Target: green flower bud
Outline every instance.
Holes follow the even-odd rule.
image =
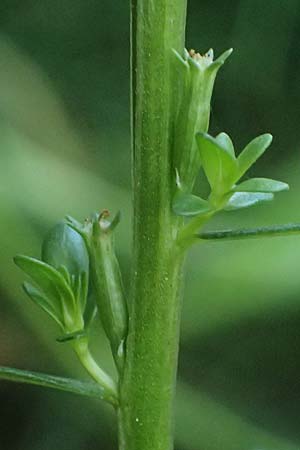
[[[81,333],[84,326],[84,321],[83,317],[86,305],[88,290],[89,264],[88,253],[83,238],[74,229],[63,223],[59,223],[50,231],[43,242],[42,251],[42,261],[33,258],[21,255],[15,257],[14,261],[33,281],[34,285],[27,282],[24,283],[24,289],[31,299],[50,315],[60,326],[64,333],[76,335],[77,331]]]
[[[59,223],[50,230],[43,242],[42,247],[42,260],[48,264],[58,269],[65,267],[70,275],[78,276],[82,273],[88,274],[89,268],[89,258],[85,243],[80,234],[66,224],[62,222]]]

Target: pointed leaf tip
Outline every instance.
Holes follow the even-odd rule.
[[[62,310],[62,300],[69,307],[73,308],[75,301],[73,293],[70,287],[61,273],[50,265],[34,258],[22,255],[17,255],[14,259],[16,265],[26,273],[36,284],[45,297],[50,300],[55,310],[61,312]]]
[[[189,68],[188,64],[186,60],[187,58],[186,54],[185,52],[184,56],[183,58],[178,51],[173,48],[172,47],[172,52],[178,62],[180,62],[182,66],[183,66],[187,69]],[[185,48],[185,51],[188,54],[187,50]]]
[[[255,138],[245,147],[238,157],[237,161],[238,161],[239,170],[238,177],[236,181],[242,177],[247,171],[267,149],[271,145],[273,138],[272,134],[266,133]]]
[[[224,132],[220,132],[215,138],[218,143],[223,147],[235,158],[235,152],[233,143],[229,135]]]
[[[223,65],[233,52],[233,48],[231,48],[221,54],[209,67],[208,69],[212,70],[218,68]]]
[[[233,190],[236,192],[259,192],[272,193],[289,190],[289,185],[283,182],[271,179],[263,178],[254,178],[245,181],[236,186]]]

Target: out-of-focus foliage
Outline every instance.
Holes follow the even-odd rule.
[[[47,230],[67,213],[81,220],[92,211],[107,207],[114,211],[122,209],[122,221],[118,234],[118,248],[126,280],[130,265],[131,212],[129,118],[129,14],[127,2],[103,0],[26,0],[22,2],[8,0],[1,2],[0,27],[0,293],[0,364],[84,377],[70,351],[56,341],[56,330],[46,316],[27,300],[20,287],[22,276],[12,263],[12,258],[17,252],[39,257],[40,243]],[[184,303],[176,421],[177,450],[293,450],[299,447],[300,384],[299,380],[300,360],[300,238],[289,237],[245,242],[206,243],[194,248],[187,261],[186,291]],[[275,202],[233,215],[225,213],[214,220],[214,227],[266,225],[300,220],[300,133],[298,124],[300,115],[300,3],[296,0],[235,0],[230,2],[189,0],[187,46],[203,52],[213,46],[217,53],[233,46],[236,51],[217,81],[212,110],[211,134],[227,131],[241,148],[258,133],[271,132],[275,137],[272,148],[250,172],[250,176],[265,176],[282,179],[290,184],[291,192],[279,194]],[[19,386],[1,382],[1,450],[108,449],[115,448],[115,425],[110,409],[96,402],[26,386]],[[108,371],[113,369],[104,336],[95,325],[94,350]]]

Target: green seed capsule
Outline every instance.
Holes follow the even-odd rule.
[[[217,60],[213,61],[213,53],[212,49],[203,56],[193,50],[189,52],[186,51],[183,58],[175,52],[177,59],[183,71],[183,84],[180,103],[175,126],[175,144],[173,164],[175,169],[178,173],[185,192],[191,192],[197,175],[201,165],[201,162],[195,137],[197,132],[207,132],[209,124],[210,114],[210,103],[215,80],[218,70],[233,50],[229,50],[219,57]]]
[[[109,212],[105,210],[100,215],[95,213],[91,220],[82,225],[70,217],[67,218],[68,223],[84,237],[89,252],[90,262],[90,273],[92,290],[97,304],[100,318],[105,332],[109,340],[116,365],[119,371],[123,369],[125,340],[127,336],[128,318],[127,304],[125,298],[119,264],[114,250],[113,231],[119,220],[118,214],[112,221],[108,220]]]
[[[92,284],[96,294],[98,307],[99,312],[103,327],[110,342],[114,359],[119,370],[121,370],[124,362],[124,345],[127,334],[128,317],[127,306],[124,294],[119,264],[114,251],[113,234],[110,224],[101,216],[93,219],[92,230],[90,241],[90,257]]]

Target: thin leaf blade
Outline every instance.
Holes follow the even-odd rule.
[[[54,309],[62,313],[62,299],[68,305],[75,308],[75,301],[74,296],[70,287],[61,273],[57,270],[45,263],[34,258],[23,255],[17,255],[14,259],[14,261],[18,267],[22,269],[38,286],[47,298],[51,299]]]
[[[238,179],[242,177],[247,171],[257,160],[267,149],[271,144],[273,139],[272,135],[267,133],[257,137],[250,142],[244,149],[239,156],[237,160],[238,161],[239,173]]]
[[[205,133],[198,133],[196,136],[201,160],[206,176],[213,191],[224,193],[230,189],[237,174],[237,163],[231,152],[225,147],[221,146],[216,139]]]
[[[257,192],[274,193],[289,190],[289,185],[283,182],[271,179],[265,178],[254,178],[245,181],[241,183],[234,188],[234,192]]]
[[[36,305],[40,307],[56,321],[61,328],[63,328],[63,319],[62,319],[60,310],[56,310],[54,305],[53,304],[43,293],[43,292],[31,284],[27,282],[23,282],[23,288],[25,292],[28,296]]]
[[[222,132],[217,135],[215,139],[220,145],[221,146],[225,148],[229,154],[231,154],[234,159],[235,157],[235,152],[233,143],[229,135],[224,132]]]
[[[175,194],[173,202],[173,211],[176,215],[180,216],[191,217],[207,213],[210,209],[209,203],[205,200],[197,196],[191,194],[187,194],[180,191]]]
[[[244,208],[252,206],[262,202],[269,201],[273,200],[274,197],[272,193],[265,193],[257,192],[259,193],[249,192],[235,192],[230,198],[225,208],[226,211],[230,211]]]

